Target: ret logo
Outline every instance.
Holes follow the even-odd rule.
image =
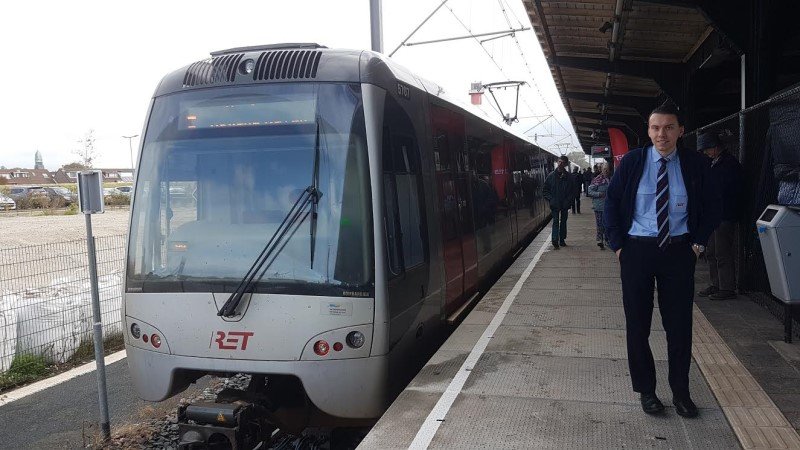
[[[215,342],[220,350],[246,350],[249,338],[253,336],[255,332],[239,331],[231,331],[227,332],[221,331],[216,331],[212,333],[212,340],[209,347],[211,347]]]

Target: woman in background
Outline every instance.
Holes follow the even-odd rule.
[[[597,231],[596,236],[598,246],[601,250],[605,248],[605,228],[603,224],[603,212],[606,194],[609,183],[610,169],[608,165],[603,164],[599,174],[592,181],[588,189],[588,195],[592,200],[592,206],[595,214]]]

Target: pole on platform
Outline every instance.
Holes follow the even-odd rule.
[[[110,423],[108,407],[104,352],[101,311],[100,307],[98,283],[95,240],[92,233],[91,214],[85,214],[86,227],[87,233],[87,248],[88,252],[92,302],[93,318],[93,335],[94,349],[96,364],[96,375],[99,395],[100,423],[102,435],[104,440],[110,438]]]
[[[104,212],[104,206],[102,186],[102,172],[98,170],[78,172],[78,193],[80,209],[85,216],[86,229],[93,316],[93,338],[96,367],[96,375],[98,387],[100,416],[100,427],[103,440],[110,439],[110,423],[108,407],[101,312],[99,296],[95,240],[92,231],[91,214]]]
[[[370,18],[371,40],[371,44],[372,50],[379,53],[383,53],[382,26],[382,13],[381,0],[370,0]]]

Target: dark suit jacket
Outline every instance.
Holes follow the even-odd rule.
[[[709,237],[721,220],[721,199],[719,185],[710,178],[710,160],[697,152],[679,149],[678,153],[682,174],[688,197],[688,229],[693,243],[706,245]],[[626,154],[614,173],[607,191],[603,217],[607,239],[612,250],[616,251],[624,246],[632,223],[637,190],[644,168],[644,163],[649,147],[642,149],[635,149]]]

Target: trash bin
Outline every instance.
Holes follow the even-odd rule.
[[[792,322],[791,309],[794,304],[800,304],[800,207],[776,205],[769,205],[756,222],[756,225],[772,293],[776,297],[785,303],[785,341],[791,342],[791,326]]]
[[[777,205],[769,205],[764,211],[756,223],[764,260],[768,275],[772,293],[776,297],[787,303],[800,303],[800,208]]]

